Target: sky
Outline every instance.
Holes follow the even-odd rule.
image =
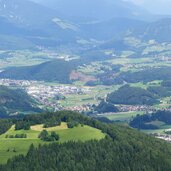
[[[126,1],[131,1],[136,4],[143,7],[144,8],[148,10],[153,13],[158,14],[171,14],[171,0],[128,0]]]
[[[171,15],[171,0],[120,0],[123,1],[127,1],[135,3],[135,4],[140,6],[146,9],[152,13],[157,14]],[[31,0],[33,1],[37,1],[38,2],[43,0],[41,0]],[[73,0],[69,0],[67,1],[71,1]],[[48,1],[46,0],[44,0],[44,1]],[[114,1],[116,0],[112,0]]]

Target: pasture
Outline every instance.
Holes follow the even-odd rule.
[[[105,137],[105,133],[104,135],[101,131],[92,127],[84,125],[84,126],[78,125],[80,126],[69,129],[66,123],[63,123],[59,126],[48,128],[43,128],[43,125],[36,125],[32,126],[30,130],[15,130],[15,126],[13,125],[6,133],[1,135],[0,138],[0,164],[2,164],[6,163],[8,159],[14,156],[21,154],[26,155],[29,148],[32,143],[36,147],[40,144],[50,143],[49,142],[45,142],[40,140],[38,137],[40,133],[43,129],[45,129],[50,132],[54,131],[58,134],[60,138],[59,143],[61,143],[69,141],[87,141],[93,139],[99,140]],[[28,138],[6,138],[6,135],[13,135],[15,136],[17,134],[26,134]]]

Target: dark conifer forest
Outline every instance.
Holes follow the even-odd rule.
[[[73,170],[84,171],[128,171],[159,171],[157,170],[165,171],[169,171],[171,168],[171,145],[163,141],[154,138],[127,127],[110,124],[103,123],[94,119],[87,117],[77,113],[73,112],[63,111],[65,112],[58,112],[54,114],[50,113],[41,115],[32,115],[26,116],[20,120],[20,122],[33,124],[34,123],[44,123],[47,118],[51,118],[67,122],[77,122],[81,124],[85,124],[99,129],[106,134],[105,138],[99,141],[95,140],[91,140],[86,142],[76,142],[72,141],[63,143],[53,143],[45,145],[41,145],[37,148],[31,145],[29,150],[26,156],[20,155],[8,160],[7,165],[1,165],[0,168],[1,171],[28,171],[32,170],[36,171],[40,170],[51,171],[69,171]],[[14,123],[18,121],[9,119],[9,125],[12,121]],[[6,129],[8,129],[8,125],[7,123]],[[0,132],[3,132],[2,127]],[[4,124],[7,122],[4,120]]]

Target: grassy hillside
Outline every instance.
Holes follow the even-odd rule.
[[[141,171],[171,170],[171,145],[165,142],[136,131],[130,128],[112,124],[105,124],[74,112],[64,111],[63,112],[51,113],[39,115],[30,115],[18,120],[13,121],[13,124],[18,124],[18,122],[25,124],[36,125],[31,127],[31,129],[26,131],[22,130],[18,130],[28,134],[27,139],[19,139],[5,140],[5,134],[1,135],[0,140],[0,150],[2,155],[1,160],[3,164],[9,156],[17,155],[19,151],[27,156],[20,155],[8,161],[8,164],[0,166],[0,170],[5,171],[15,170],[19,171],[25,169],[26,171],[33,170],[50,170],[54,171],[59,170],[59,171],[78,170],[84,171],[85,170],[91,171],[92,170],[105,171],[103,170],[112,171],[122,171],[124,170]],[[43,142],[47,145],[43,145],[36,148],[41,141],[35,136],[38,131],[42,129],[42,126],[49,118],[52,121],[61,120],[63,124],[49,129],[56,130],[60,138],[60,142],[66,142],[64,143],[51,143]],[[70,122],[79,123],[78,127],[71,128],[67,128],[65,124]],[[7,130],[6,134],[15,134],[14,125],[9,131]],[[28,147],[34,140],[34,146],[31,145],[28,153],[26,154]],[[103,132],[106,134],[105,139]],[[16,145],[16,149],[14,149],[14,145]],[[95,139],[97,140],[90,140]],[[75,141],[68,141],[73,140]]]
[[[30,130],[15,130],[15,125],[14,125],[5,133],[0,136],[0,164],[6,163],[8,159],[12,157],[17,155],[22,154],[26,155],[28,150],[29,150],[30,145],[33,144],[37,146],[40,144],[45,144],[46,142],[41,141],[38,137],[41,131],[44,130],[53,131],[57,132],[60,138],[59,142],[76,141],[83,141],[83,142],[88,140],[95,139],[99,140],[105,137],[105,135],[99,130],[89,126],[82,126],[80,125],[71,129],[68,128],[66,123],[62,122],[60,126],[53,127],[49,128],[42,128],[43,125],[36,125],[32,126]],[[6,135],[13,135],[15,136],[17,134],[26,134],[28,138],[6,138]]]

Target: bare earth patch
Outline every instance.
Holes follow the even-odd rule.
[[[91,81],[95,81],[98,80],[94,77],[89,75],[86,75],[80,72],[74,71],[72,71],[70,75],[70,80],[76,80],[86,82]]]
[[[47,130],[48,131],[52,131],[63,130],[68,129],[67,123],[62,122],[60,126],[58,126],[47,128],[43,128],[43,124],[31,126],[31,130],[38,131]]]

